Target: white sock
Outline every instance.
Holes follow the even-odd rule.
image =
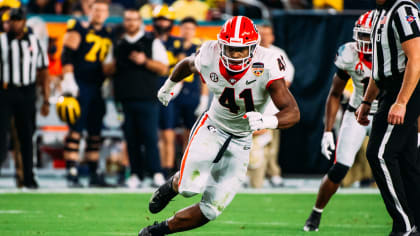
[[[420,145],[420,131],[418,134],[418,148]]]
[[[323,211],[323,209],[316,208],[314,205],[313,209],[315,212],[322,213]]]

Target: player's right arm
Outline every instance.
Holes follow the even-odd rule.
[[[68,30],[64,36],[63,41],[63,48],[61,58],[62,63],[63,67],[63,79],[61,85],[62,93],[68,93],[76,97],[78,92],[78,87],[75,80],[74,73],[74,60],[76,60],[76,54],[80,44],[81,40],[81,36],[79,32],[74,29],[77,22],[73,19],[68,21]]]
[[[337,73],[334,75],[331,89],[330,89],[328,97],[327,96],[325,115],[325,123],[324,132],[331,132],[335,121],[336,115],[340,106],[341,95],[342,95],[348,80],[350,77],[346,71],[339,69],[338,69]]]
[[[366,91],[364,97],[362,104],[360,105],[355,114],[358,122],[362,125],[367,126],[370,122],[368,118],[369,112],[370,112],[371,104],[372,103],[374,99],[376,99],[379,94],[380,91],[372,77],[369,79],[369,83]]]
[[[165,82],[158,92],[158,98],[161,103],[165,106],[167,106],[169,102],[174,95],[174,92],[176,84],[193,73],[195,73],[198,71],[194,64],[195,56],[196,55],[192,55],[190,56],[185,58],[176,64],[171,74],[167,80]],[[199,53],[198,51],[197,54]]]
[[[336,116],[337,113],[340,106],[341,95],[342,95],[347,82],[350,77],[348,72],[348,68],[352,68],[355,58],[357,54],[352,43],[348,43],[339,47],[336,58],[334,63],[337,68],[337,71],[333,78],[333,82],[326,101],[325,118],[324,132],[321,143],[321,151],[324,156],[328,159],[330,159],[332,154],[335,149],[335,144],[333,135],[332,131]]]
[[[346,71],[339,69],[335,75],[334,74],[332,86],[329,92],[326,103],[325,116],[325,124],[323,137],[321,143],[321,151],[324,156],[328,159],[330,159],[332,152],[335,148],[335,144],[333,135],[332,131],[336,116],[337,113],[340,106],[341,95],[342,95],[345,88],[347,82],[350,77]]]

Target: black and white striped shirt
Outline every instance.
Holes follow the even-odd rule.
[[[12,85],[18,87],[33,85],[36,81],[37,69],[42,69],[48,67],[48,57],[39,40],[33,33],[27,33],[20,39],[13,38],[9,33],[0,33],[0,85],[5,88],[9,85]]]
[[[379,81],[390,77],[397,78],[402,78],[405,70],[407,59],[401,45],[403,42],[416,37],[420,37],[420,19],[419,11],[415,3],[409,0],[387,0],[383,7],[378,8],[374,17],[372,34],[373,50],[373,58],[372,75],[374,80]]]

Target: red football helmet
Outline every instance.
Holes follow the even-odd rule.
[[[244,16],[235,16],[227,21],[223,26],[220,32],[217,37],[218,41],[221,51],[221,60],[223,64],[229,71],[235,72],[239,72],[249,67],[251,61],[255,51],[256,47],[260,41],[260,36],[257,31],[256,27],[252,21],[252,20]],[[239,50],[244,50],[246,47],[248,50],[248,54],[246,57],[238,58],[234,58],[228,54],[229,52]]]
[[[371,42],[370,37],[372,30],[372,25],[374,13],[374,11],[368,11],[360,16],[358,20],[355,23],[355,25],[353,31],[353,38],[357,43],[357,45],[356,50],[363,53],[364,54],[372,54],[372,46]]]

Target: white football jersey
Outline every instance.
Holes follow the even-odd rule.
[[[208,112],[209,118],[223,130],[234,135],[241,136],[246,136],[252,133],[249,126],[248,120],[243,118],[244,114],[249,111],[254,111],[263,113],[269,97],[268,86],[275,80],[284,78],[286,74],[286,66],[283,58],[280,58],[274,51],[258,46],[255,51],[255,54],[248,69],[241,73],[234,76],[230,76],[220,60],[220,49],[217,41],[207,41],[202,46],[199,53],[195,58],[195,66],[198,70],[202,79],[207,85],[210,91],[214,93],[214,97]]]
[[[335,61],[335,65],[340,69],[345,71],[351,76],[353,84],[354,90],[350,99],[349,104],[353,107],[357,109],[360,105],[363,100],[364,94],[369,82],[369,78],[371,77],[371,70],[365,63],[361,61],[359,57],[359,53],[356,49],[356,42],[349,42],[339,47]],[[372,113],[376,112],[378,104],[376,99],[372,104],[370,112]]]

